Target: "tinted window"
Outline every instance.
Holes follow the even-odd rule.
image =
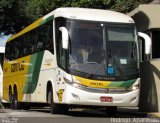
[[[29,55],[34,53],[39,52],[43,50],[48,50],[54,54],[53,39],[53,21],[50,21],[40,26],[39,27],[28,32],[15,39],[14,39],[6,44],[5,58],[8,60],[12,60]]]

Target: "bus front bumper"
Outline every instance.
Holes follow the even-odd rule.
[[[104,93],[100,93],[88,92],[74,87],[67,84],[66,90],[65,94],[66,98],[64,103],[69,104],[78,105],[95,106],[138,106],[139,98],[139,94],[140,90],[139,89],[125,93],[118,94]]]

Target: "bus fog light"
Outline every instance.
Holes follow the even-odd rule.
[[[77,95],[72,93],[72,96],[76,99],[80,100],[80,97]]]
[[[133,91],[134,91],[140,88],[140,84],[136,84],[138,85],[133,85],[129,88],[128,89],[128,90]]]
[[[130,99],[130,102],[134,101],[136,98],[137,97],[134,97]]]

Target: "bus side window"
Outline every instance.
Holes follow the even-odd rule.
[[[42,26],[38,27],[38,29],[36,33],[36,38],[37,36],[36,41],[36,51],[38,52],[43,50],[44,48],[44,37],[45,39],[44,34],[45,32],[43,28],[43,24]]]
[[[41,41],[40,40],[37,44],[37,50],[41,50],[43,47],[43,42]]]
[[[9,61],[10,59],[11,54],[10,53],[10,49],[11,51],[10,47],[10,43],[8,43],[6,44],[5,55],[5,61]]]
[[[62,39],[61,30],[60,32],[59,28],[67,25],[65,25],[66,23],[65,22],[66,20],[64,18],[60,17],[56,18],[55,19],[55,35],[56,45],[55,43],[56,47],[57,55],[57,60],[58,64],[61,68],[65,69],[67,68],[66,64],[67,65],[66,61],[67,63],[67,50],[63,49],[62,46]]]

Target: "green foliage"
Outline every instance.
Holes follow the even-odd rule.
[[[115,0],[115,3],[112,7],[113,10],[118,11],[124,13],[130,12],[131,11],[135,8],[140,4],[148,3],[152,1],[153,0]]]
[[[26,16],[27,17],[31,19],[31,21],[33,21],[40,17],[44,16],[46,13],[50,12],[51,8],[54,8],[55,5],[53,1],[52,3],[53,0],[28,0],[26,3],[26,5],[24,11],[24,12]]]
[[[50,12],[59,7],[76,7],[91,8],[108,9],[117,11],[121,12],[126,13],[132,10],[136,7],[141,3],[147,3],[153,0],[0,0],[0,31],[4,33],[5,34],[13,34],[17,32],[23,28],[30,23],[45,15]]]
[[[109,9],[111,4],[114,3],[112,1],[114,0],[93,0],[95,1],[91,0],[73,0],[71,1],[66,2],[66,5],[64,6],[76,7],[91,8],[107,9]]]
[[[22,0],[1,0],[0,3],[0,31],[7,35],[10,34],[14,34],[14,33],[19,31],[25,26],[28,24],[26,20],[27,20],[23,13],[20,11],[22,10],[24,5],[24,1]]]
[[[23,27],[27,25],[29,23],[26,23],[26,18],[21,11],[22,7],[19,5],[23,5],[19,3],[20,1],[15,0],[11,0],[5,1],[7,0],[1,0],[0,3],[0,31],[7,35],[10,34],[14,34],[16,32],[20,31]]]
[[[59,7],[75,7],[90,8],[107,9],[109,9],[125,13],[130,11],[134,9],[136,7],[141,3],[147,3],[151,1],[152,0],[27,0],[27,2],[25,8],[25,12],[24,12],[28,18],[29,18],[33,21],[34,21],[38,18],[41,17]]]

